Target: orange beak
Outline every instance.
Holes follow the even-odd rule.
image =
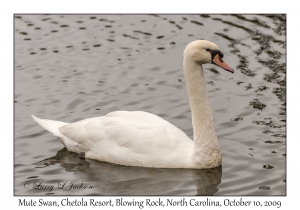
[[[217,54],[216,54],[212,61],[213,63],[222,68],[232,73],[234,73],[234,70],[224,62],[222,58]]]

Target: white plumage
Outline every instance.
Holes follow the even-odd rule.
[[[33,119],[45,129],[49,131],[61,141],[69,151],[80,153],[85,153],[86,158],[129,166],[151,167],[162,168],[210,168],[219,166],[222,160],[219,146],[213,125],[212,115],[207,96],[203,71],[202,64],[207,63],[214,63],[228,71],[234,72],[220,57],[216,61],[215,56],[222,55],[214,43],[204,40],[197,40],[189,44],[184,51],[184,70],[192,114],[194,135],[194,141],[191,140],[184,132],[165,120],[155,115],[146,112],[138,111],[129,112],[125,111],[120,111],[112,112],[104,116],[86,119],[73,123],[67,123],[49,120],[40,119],[32,115]]]

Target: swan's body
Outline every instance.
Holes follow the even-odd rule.
[[[214,63],[227,70],[233,72],[231,68],[225,64],[221,58],[223,55],[215,44],[204,40],[197,40],[189,44],[184,51],[184,70],[192,114],[192,118],[194,134],[194,142],[182,131],[170,123],[155,115],[146,112],[136,111],[133,112],[121,111],[112,112],[104,116],[86,119],[75,123],[65,123],[56,121],[39,119],[34,116],[32,117],[36,122],[55,136],[59,138],[69,151],[80,153],[84,153],[86,158],[118,164],[132,166],[167,168],[211,168],[219,166],[222,162],[221,153],[216,134],[214,128],[212,115],[207,96],[205,85],[204,75],[202,64],[207,63]]]

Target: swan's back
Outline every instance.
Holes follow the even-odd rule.
[[[167,121],[157,116],[150,113],[138,111],[131,112],[123,111],[110,112],[105,116],[86,119],[74,123],[66,124],[58,128],[59,132],[62,136],[58,136],[69,151],[78,152],[76,153],[84,152],[86,158],[94,159],[123,165],[151,167],[179,167],[186,168],[186,161],[191,157],[193,146],[193,141],[182,131]],[[182,160],[181,164],[178,160]]]

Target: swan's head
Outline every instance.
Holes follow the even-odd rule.
[[[223,59],[222,59],[224,55],[223,54],[215,43],[205,40],[197,40],[188,44],[184,51],[184,57],[189,59],[191,61],[197,63],[201,65],[207,63],[212,63],[224,69],[233,73],[234,71],[231,67],[226,64]]]

